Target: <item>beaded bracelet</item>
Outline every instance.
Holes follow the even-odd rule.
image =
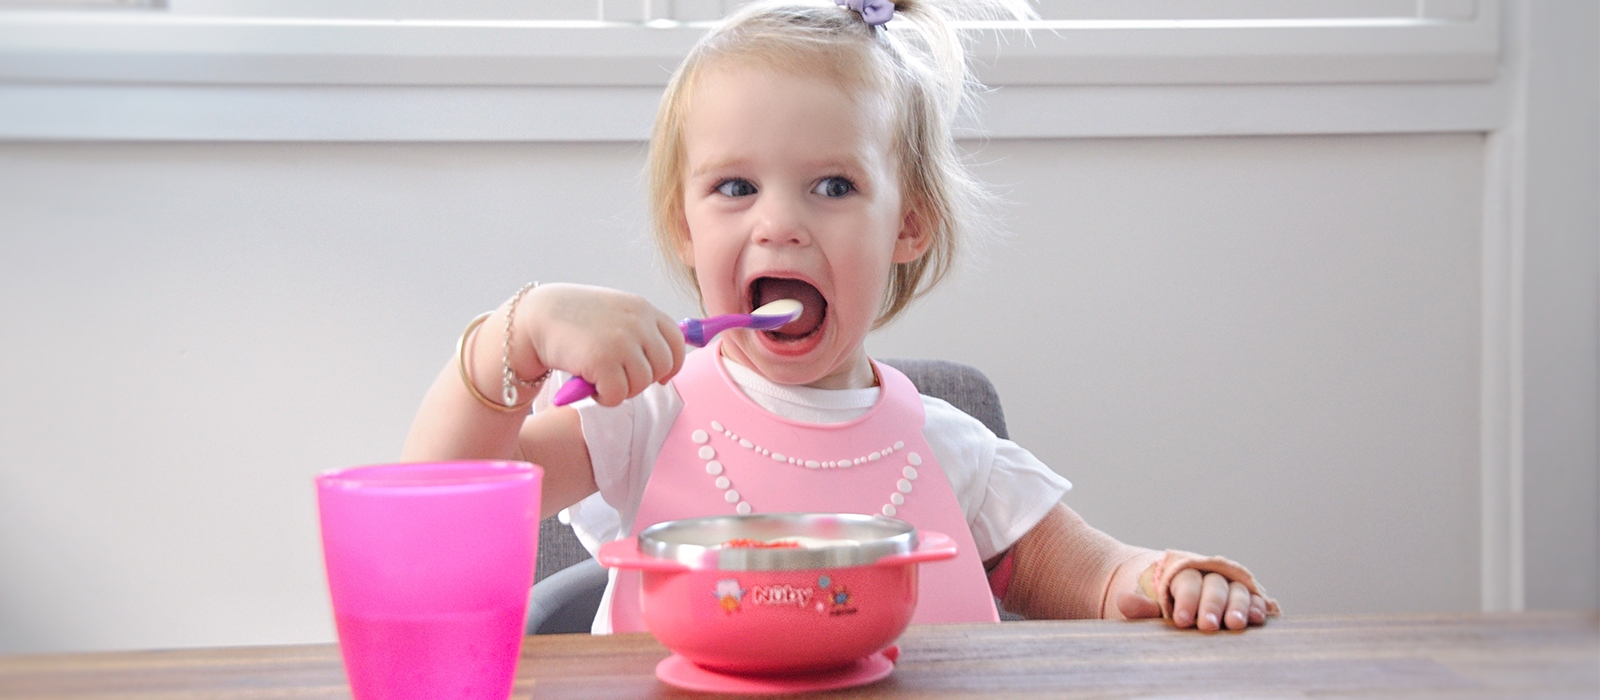
[[[513,296],[507,313],[502,356],[502,404],[493,402],[478,389],[470,373],[466,355],[468,341],[476,330],[494,313],[486,312],[473,319],[464,330],[457,344],[457,362],[459,374],[468,391],[484,406],[500,412],[526,411],[532,401],[518,405],[519,394],[518,385],[536,390],[547,380],[551,373],[549,369],[534,380],[524,380],[510,367],[510,356],[515,309],[523,296],[538,286],[538,282],[531,282],[523,287]]]
[[[540,285],[536,280],[523,286],[511,299],[506,318],[502,360],[502,399],[506,407],[514,407],[519,399],[518,385],[537,390],[551,374],[550,368],[533,380],[525,380],[518,376],[511,366],[510,357],[512,346],[513,324],[516,309],[522,297]]]

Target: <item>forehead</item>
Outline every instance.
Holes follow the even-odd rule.
[[[868,89],[849,90],[823,75],[772,67],[719,62],[701,68],[689,97],[684,124],[684,137],[690,169],[697,169],[711,161],[752,158],[760,156],[790,156],[814,159],[850,156],[858,158],[887,158],[891,144],[890,111],[887,101]]]

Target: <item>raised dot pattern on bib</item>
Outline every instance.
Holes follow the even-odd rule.
[[[882,460],[903,451],[907,464],[901,469],[901,475],[880,511],[883,515],[893,517],[906,502],[906,496],[912,493],[922,459],[918,453],[905,451],[905,441],[897,441],[889,447],[863,455],[850,456],[842,459],[821,460],[783,454],[762,446],[729,430],[720,421],[712,420],[709,425],[712,432],[697,428],[689,434],[691,441],[699,446],[696,455],[705,462],[706,473],[713,479],[712,484],[723,492],[725,502],[733,505],[737,514],[753,513],[753,506],[740,495],[725,472],[725,467],[717,458],[716,448],[710,445],[713,433],[719,434],[731,444],[781,463],[813,469],[829,469],[848,468]]]

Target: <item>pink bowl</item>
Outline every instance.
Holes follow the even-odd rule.
[[[689,519],[662,523],[642,531],[639,537],[611,542],[601,548],[598,559],[605,567],[641,569],[641,607],[647,628],[666,646],[699,666],[716,671],[745,674],[797,673],[845,667],[886,647],[902,632],[911,619],[917,600],[917,563],[955,557],[955,542],[941,533],[915,530],[909,523],[884,517],[847,514],[767,514]],[[752,548],[719,546],[733,539],[770,540],[801,536],[829,543],[798,548]]]

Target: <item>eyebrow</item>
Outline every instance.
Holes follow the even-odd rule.
[[[740,158],[728,158],[711,162],[690,170],[690,177],[697,177],[709,172],[723,169],[744,163],[746,159]]]
[[[856,157],[851,157],[843,159],[828,159],[802,162],[802,166],[808,169],[835,169],[854,174],[864,173],[867,169],[863,167],[861,159]],[[734,157],[710,162],[691,169],[689,174],[691,178],[700,176],[706,173],[738,166],[747,162],[748,158]]]

